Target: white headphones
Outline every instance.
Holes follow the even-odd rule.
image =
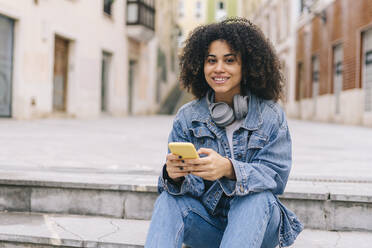
[[[214,99],[214,91],[208,91],[206,97],[206,98],[211,116],[215,123],[220,127],[224,127],[229,125],[235,121],[235,119],[239,120],[244,119],[248,112],[248,96],[242,96],[238,94],[234,95],[233,100],[233,109],[227,104],[223,102],[214,103],[213,99]]]

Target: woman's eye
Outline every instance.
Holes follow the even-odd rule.
[[[227,59],[226,61],[227,63],[231,63],[235,62],[235,59],[234,59],[230,58],[232,59]]]
[[[210,63],[215,63],[217,61],[214,59],[207,59],[207,62]]]

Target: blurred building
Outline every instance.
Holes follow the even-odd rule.
[[[372,0],[320,0],[316,1],[302,0],[300,3],[301,15],[298,23],[296,53],[296,85],[295,89],[296,115],[303,119],[353,124],[372,125]]]
[[[200,25],[213,22],[222,20],[227,17],[240,16],[242,12],[241,7],[243,4],[244,0],[178,0],[178,22],[180,27],[179,40],[179,47],[182,47],[182,43],[186,40],[190,32],[195,28]]]
[[[176,26],[172,8],[176,8],[175,0],[163,1],[145,0],[60,0],[56,1],[40,0],[0,0],[0,116],[21,119],[35,118],[49,116],[75,116],[81,118],[95,118],[104,113],[120,116],[130,114],[154,113],[159,109],[166,92],[175,82],[174,66],[176,58],[172,52],[172,48],[176,49],[176,35],[173,30]],[[155,23],[160,23],[159,15],[162,15],[161,27]],[[159,73],[162,81],[158,83]]]
[[[210,23],[216,21],[222,20],[227,17],[241,16],[242,14],[241,10],[243,9],[241,7],[245,1],[243,0],[207,0],[208,5],[207,12],[207,22]]]
[[[166,98],[169,94],[171,89],[177,84],[177,68],[178,64],[177,51],[178,46],[177,41],[179,29],[177,22],[177,0],[127,0],[127,24],[129,62],[128,97],[128,110],[129,114],[140,114],[160,112]]]
[[[183,42],[186,40],[190,32],[196,27],[202,24],[205,24],[207,19],[207,0],[178,0],[178,8],[177,12],[178,16],[178,23],[180,28],[178,36],[179,47],[182,47]]]
[[[272,43],[275,48],[280,60],[283,74],[285,78],[285,87],[284,91],[285,97],[283,104],[287,111],[288,112],[293,112],[295,107],[294,94],[295,96],[295,56],[296,32],[297,22],[300,12],[299,2],[291,0],[253,0],[251,1],[244,2],[243,7],[243,15],[247,17],[254,23],[260,27],[266,36]]]
[[[351,124],[372,125],[372,0],[298,0],[294,1],[286,0],[254,0],[246,2],[243,6],[243,15],[248,17],[261,27],[264,32],[274,45],[281,61],[284,75],[286,79],[286,100],[284,105],[289,116],[303,119]]]

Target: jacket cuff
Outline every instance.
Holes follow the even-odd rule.
[[[166,170],[166,165],[163,166],[162,174],[160,178],[160,182],[159,182],[167,192],[173,195],[180,195],[185,194],[186,190],[186,181],[184,177],[183,177],[181,181],[177,182],[170,178]]]
[[[235,194],[236,182],[235,180],[231,180],[225,177],[223,177],[218,180],[218,181],[224,193],[228,196],[233,196]]]
[[[246,195],[249,193],[248,184],[248,176],[245,169],[245,164],[240,162],[233,159],[230,159],[234,169],[236,178],[235,188],[234,190],[236,195]]]

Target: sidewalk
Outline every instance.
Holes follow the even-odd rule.
[[[173,116],[150,116],[146,117],[106,118],[95,120],[50,119],[27,121],[0,119],[0,206],[4,211],[0,211],[0,243],[13,242],[34,244],[28,247],[49,247],[57,244],[70,247],[142,247],[155,200],[157,196],[157,179],[167,151],[167,137],[172,125]],[[360,230],[372,230],[371,222],[372,182],[372,129],[360,127],[327,124],[290,120],[289,124],[293,141],[293,165],[286,192],[280,197],[302,220],[306,228],[292,247],[300,248],[359,247],[369,247],[372,236],[370,232],[360,232]],[[79,228],[83,226],[100,226],[103,230],[94,228]],[[344,232],[344,230],[354,230],[354,232]],[[341,230],[336,232],[328,230]]]
[[[172,125],[173,116],[149,116],[147,117],[105,118],[94,120],[50,119],[27,121],[0,119],[0,167],[4,170],[19,170],[90,173],[124,173],[157,175],[161,169],[167,149],[167,137]],[[337,181],[364,182],[372,183],[372,129],[362,127],[308,122],[295,120],[288,120],[293,142],[293,165],[290,177],[291,180]]]

